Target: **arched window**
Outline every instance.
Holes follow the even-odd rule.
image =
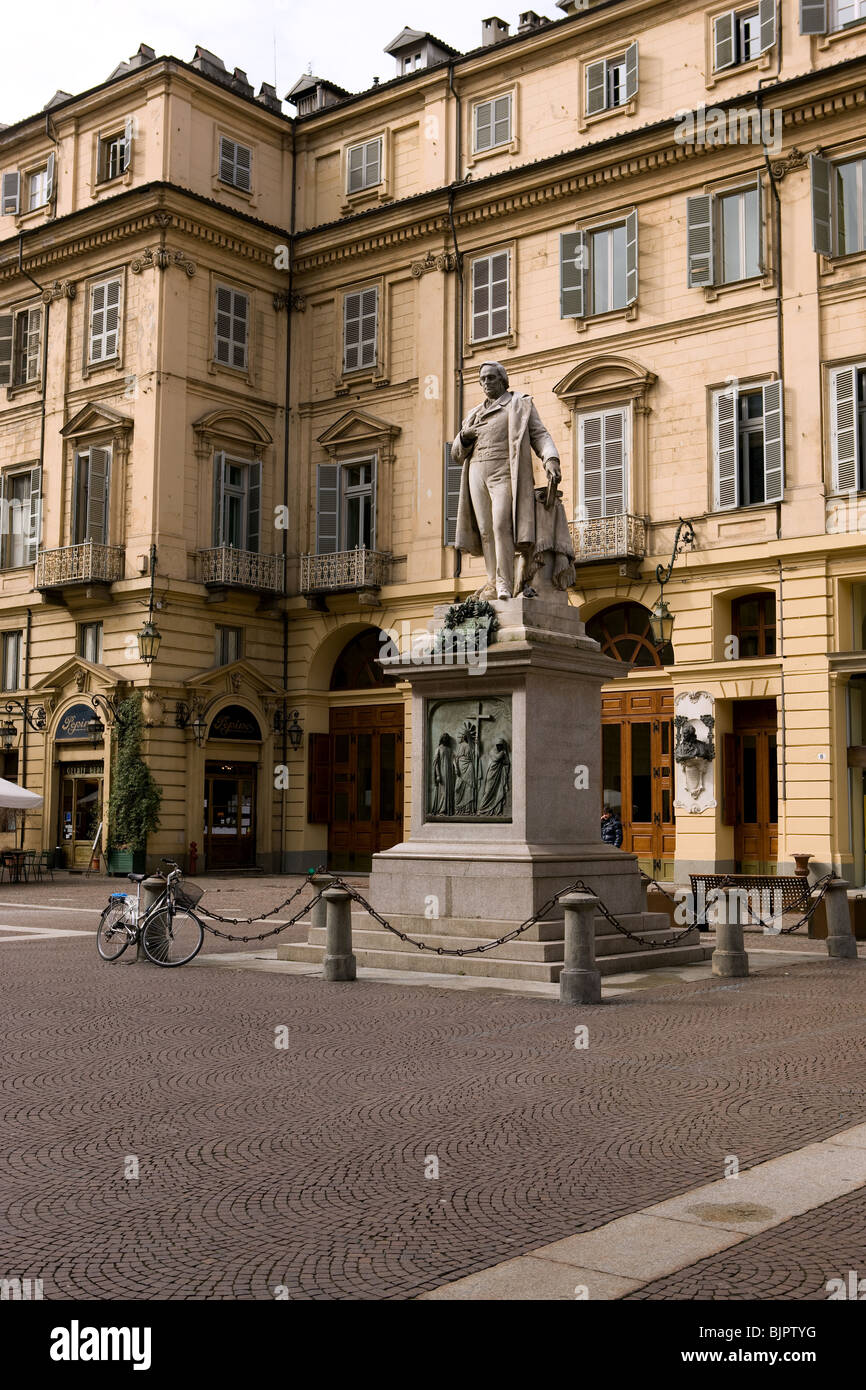
[[[368,628],[349,640],[334,664],[330,684],[331,691],[363,689],[382,687],[393,689],[393,682],[387,680],[377,659],[383,652],[391,650],[390,638],[377,628]]]
[[[600,643],[603,653],[623,662],[644,667],[659,667],[674,664],[674,653],[671,643],[659,648],[654,645],[649,622],[650,615],[648,610],[636,602],[624,602],[610,607],[597,614],[586,623],[587,634]]]

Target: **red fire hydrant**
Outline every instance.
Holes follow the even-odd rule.
[[[197,859],[198,847],[196,842],[191,842],[189,846],[189,866],[188,870],[189,874],[195,874],[197,870]]]

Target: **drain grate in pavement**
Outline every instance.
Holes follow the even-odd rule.
[[[761,1221],[774,1218],[775,1213],[772,1209],[753,1203],[738,1202],[740,1203],[702,1203],[687,1209],[689,1214],[697,1215],[701,1220],[721,1222],[736,1221]]]

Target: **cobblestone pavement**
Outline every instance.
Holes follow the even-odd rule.
[[[0,944],[4,1061],[2,1085],[4,1171],[0,1200],[5,1276],[42,1277],[47,1298],[269,1298],[281,1285],[291,1298],[405,1298],[721,1177],[726,1154],[737,1154],[742,1168],[866,1120],[864,966],[819,957],[742,981],[703,980],[622,996],[598,1008],[567,1009],[552,1001],[490,990],[457,993],[369,982],[332,986],[315,977],[208,968],[166,971],[130,962],[102,965],[90,934]],[[88,898],[60,879],[34,888],[29,910],[36,918],[35,896]],[[832,1249],[819,1283],[849,1266]],[[87,914],[41,914],[82,931]],[[589,1048],[574,1048],[577,1023],[589,1025]],[[425,1179],[428,1154],[439,1159],[439,1179]],[[123,1176],[128,1157],[139,1159],[138,1180]],[[745,1246],[725,1265],[735,1282]],[[23,910],[0,907],[0,922],[17,921]],[[26,891],[1,885],[0,903]],[[812,1268],[791,1246],[793,1267]],[[97,902],[107,885],[89,884]],[[274,1046],[282,1025],[288,1046]],[[771,1292],[762,1266],[760,1292]]]
[[[866,1191],[861,1189],[793,1219],[717,1255],[711,1256],[676,1274],[655,1281],[624,1297],[633,1300],[732,1300],[757,1299],[823,1301],[828,1299],[828,1280],[844,1279],[845,1295],[850,1298],[850,1271],[855,1271],[858,1279],[866,1279]]]

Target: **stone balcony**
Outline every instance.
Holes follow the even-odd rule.
[[[357,591],[376,591],[389,581],[392,557],[385,553],[360,547],[352,550],[320,554],[301,555],[301,568],[300,589],[302,594],[311,595]]]
[[[229,546],[218,546],[198,552],[200,582],[209,588],[238,588],[268,594],[281,594],[284,589],[284,559],[282,555],[266,554],[239,549]]]
[[[37,557],[35,573],[35,588],[40,591],[60,591],[70,586],[99,584],[108,585],[123,578],[124,568],[124,547],[102,545],[89,541],[79,544],[40,551]]]
[[[622,562],[644,559],[647,548],[647,518],[624,513],[569,523],[577,565],[610,562]]]

